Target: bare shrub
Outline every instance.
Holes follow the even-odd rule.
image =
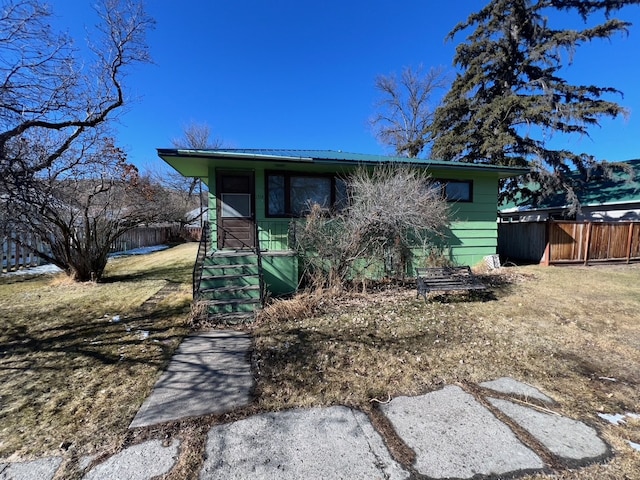
[[[200,301],[196,301],[192,303],[191,308],[190,314],[188,319],[188,323],[189,327],[193,330],[197,330],[208,327],[212,326],[209,321],[209,308],[206,302]]]
[[[348,194],[348,205],[344,210],[330,212],[316,204],[312,206],[304,222],[296,231],[296,244],[303,260],[306,277],[315,287],[340,288],[351,282],[372,278],[403,277],[409,260],[413,254],[413,250],[418,249],[425,255],[433,241],[443,233],[443,229],[449,222],[449,210],[439,185],[431,181],[426,171],[395,164],[390,164],[371,169],[359,168],[346,179]]]

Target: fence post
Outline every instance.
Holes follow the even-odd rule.
[[[627,241],[627,262],[625,263],[629,264],[630,262],[632,246],[633,234],[634,223],[630,221],[629,225],[629,229]]]
[[[589,257],[590,249],[590,243],[592,226],[592,222],[588,222],[587,225],[587,229],[585,241],[585,251],[584,266],[588,266]]]
[[[551,219],[547,219],[545,229],[545,248],[541,264],[544,266],[549,266],[551,260],[550,256],[551,256],[551,228],[552,223]]]

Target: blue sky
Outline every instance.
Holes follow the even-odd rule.
[[[455,72],[452,62],[456,44],[464,40],[464,33],[447,43],[444,36],[460,21],[486,4],[483,0],[450,0],[443,2],[420,0],[214,0],[147,0],[147,11],[157,22],[155,30],[149,32],[148,41],[155,64],[138,66],[126,79],[126,86],[133,100],[117,124],[117,140],[137,166],[155,168],[159,163],[155,148],[171,146],[171,139],[179,136],[188,122],[207,123],[226,146],[241,148],[280,148],[327,149],[379,154],[391,153],[374,139],[367,122],[374,112],[377,95],[374,85],[376,75],[401,71],[404,66],[443,66]],[[623,8],[616,16],[635,23],[628,35],[579,47],[572,63],[563,73],[570,82],[616,87],[624,92],[624,98],[612,97],[630,110],[629,119],[604,120],[601,127],[590,130],[591,138],[551,139],[559,146],[613,160],[640,158],[640,7]],[[84,36],[81,26],[95,24],[90,0],[52,0],[53,9],[59,21],[73,35]],[[553,26],[580,25],[575,19],[551,17]]]

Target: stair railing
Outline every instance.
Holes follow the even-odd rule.
[[[199,243],[198,252],[192,275],[193,300],[196,301],[200,295],[200,286],[204,269],[204,264],[208,249],[208,246],[210,242],[210,230],[209,221],[203,222],[201,238]]]
[[[258,274],[259,287],[260,303],[261,307],[264,307],[265,295],[264,281],[263,277],[262,258],[260,243],[259,230],[257,221],[254,222],[255,230],[255,241],[254,250],[257,256],[258,268],[259,276]]]

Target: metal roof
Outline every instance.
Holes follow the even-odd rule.
[[[428,167],[441,167],[447,169],[474,170],[495,172],[501,177],[522,175],[528,172],[529,168],[499,166],[480,163],[468,163],[426,159],[344,152],[340,150],[307,150],[285,149],[217,149],[203,150],[181,149],[166,149],[158,148],[159,157],[189,157],[229,159],[260,161],[270,161],[304,163],[349,165],[356,164],[403,164]]]
[[[593,176],[580,188],[575,190],[582,207],[623,204],[640,203],[640,159],[635,159],[622,162],[615,162],[628,165],[633,171],[632,175],[622,171],[615,172],[612,179],[601,176]],[[510,213],[520,211],[551,210],[567,208],[568,207],[565,195],[560,193],[541,199],[535,206],[528,202],[515,201],[504,205],[499,210],[504,213]]]

